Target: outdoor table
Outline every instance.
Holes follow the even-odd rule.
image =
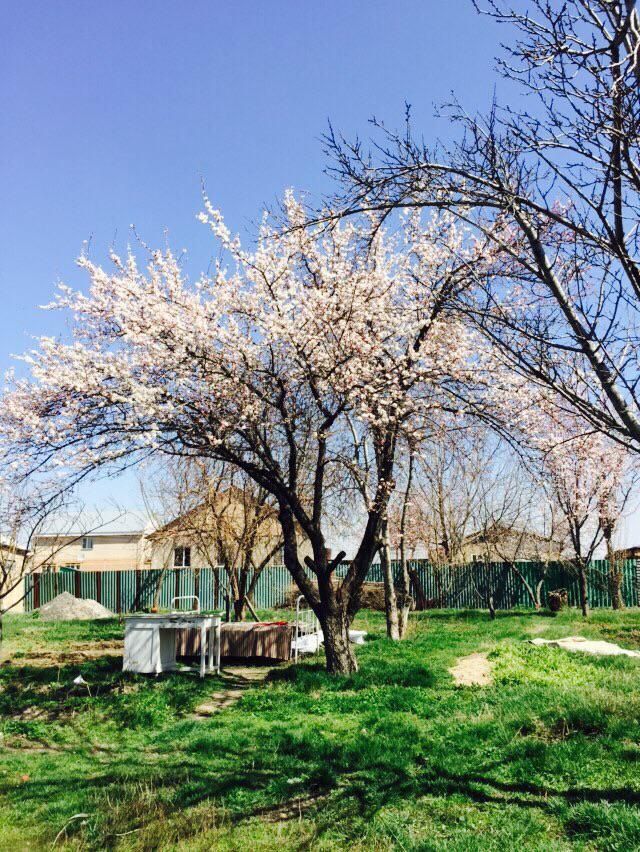
[[[208,653],[208,670],[220,673],[220,632],[221,616],[197,613],[138,614],[125,617],[125,629],[123,671],[158,674],[175,669],[177,665],[176,658],[176,631],[186,629],[197,629],[200,635],[200,677],[204,677],[207,669],[207,651]]]

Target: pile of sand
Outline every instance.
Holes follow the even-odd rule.
[[[46,621],[81,620],[101,619],[113,617],[113,613],[96,601],[91,599],[79,599],[67,592],[63,592],[49,602],[40,607],[39,612],[42,619]]]
[[[456,684],[460,686],[486,686],[491,684],[492,680],[491,672],[492,666],[486,655],[482,653],[473,653],[471,655],[458,659],[457,664],[449,670],[453,677]]]

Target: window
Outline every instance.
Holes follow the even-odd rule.
[[[191,547],[179,546],[174,548],[174,567],[191,567]]]
[[[89,537],[84,537],[82,540],[82,550],[92,550],[93,548],[93,538]]]

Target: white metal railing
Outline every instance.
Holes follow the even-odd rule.
[[[186,595],[182,596],[177,596],[172,598],[170,604],[171,613],[190,612],[194,612],[199,613],[201,608],[200,603],[200,598],[196,595]],[[183,601],[184,600],[193,601],[197,602],[195,608],[188,610],[184,610],[176,608],[175,604],[179,601]]]
[[[322,634],[319,626],[319,622],[315,613],[308,604],[304,596],[300,595],[296,601],[296,616],[293,645],[294,649],[294,663],[298,662],[299,654],[301,649],[307,652],[317,652],[323,640]]]

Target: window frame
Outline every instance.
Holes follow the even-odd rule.
[[[177,545],[173,547],[174,555],[174,561],[173,559],[174,568],[191,568],[191,545]],[[180,553],[181,559],[178,563],[178,556]]]

